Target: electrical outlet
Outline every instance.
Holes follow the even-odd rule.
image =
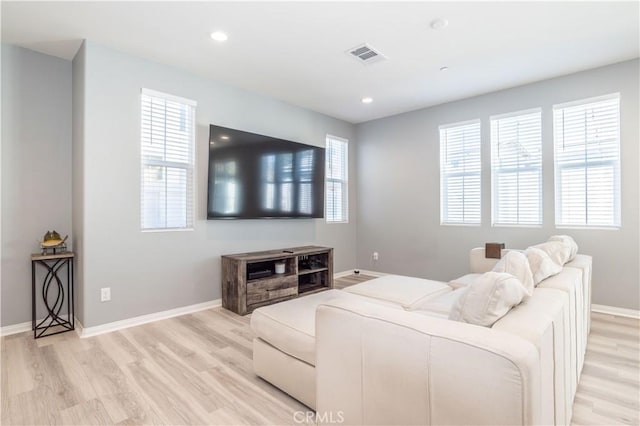
[[[379,259],[379,253],[377,252],[373,252],[372,257],[372,258],[374,261],[378,261]]]
[[[111,300],[111,294],[110,287],[105,287],[107,288],[101,288],[101,302],[106,302]]]

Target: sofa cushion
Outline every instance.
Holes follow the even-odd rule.
[[[374,279],[352,286],[345,288],[344,291],[350,293],[395,304],[407,310],[419,309],[419,306],[427,300],[451,291],[451,288],[446,283],[442,282],[419,278],[396,275],[387,275],[382,277]]]
[[[586,325],[583,331],[585,338],[585,343],[590,330],[591,314],[590,316],[591,308],[591,274],[592,260],[591,256],[581,254],[577,254],[573,260],[565,264],[565,268],[575,268],[580,270],[582,274],[583,290],[583,302],[582,306],[583,314],[583,321]]]
[[[330,300],[341,298],[351,298],[358,297],[339,290],[330,290],[258,308],[251,314],[251,327],[257,336],[266,342],[287,354],[315,366],[315,316],[317,306]]]
[[[526,291],[518,279],[509,273],[487,272],[480,277],[471,285],[461,290],[463,292],[451,309],[449,319],[489,327],[502,317],[507,314],[512,307],[518,305],[524,298]]]
[[[541,364],[541,370],[543,409],[552,411],[551,416],[555,416],[555,424],[568,424],[572,402],[570,381],[572,365],[570,357],[570,352],[569,299],[565,292],[557,290],[538,287],[534,289],[532,296],[514,308],[505,316],[496,322],[492,328],[517,335],[533,343],[539,351]]]
[[[560,290],[566,293],[569,298],[569,320],[571,339],[571,343],[570,348],[573,367],[572,378],[573,386],[572,391],[575,391],[584,358],[584,354],[586,347],[586,337],[583,330],[585,326],[582,313],[583,297],[582,272],[576,268],[563,268],[561,273],[547,279],[540,283],[539,287],[543,288]]]
[[[562,266],[554,262],[545,251],[534,247],[530,247],[525,250],[525,254],[529,262],[533,276],[534,284],[537,285],[546,278],[557,274],[562,271]]]
[[[582,278],[584,282],[585,287],[588,286],[591,279],[592,258],[591,256],[579,254],[575,256],[573,260],[565,264],[565,268],[567,267],[579,269],[582,271]]]
[[[465,291],[465,286],[444,294],[424,302],[415,312],[418,313],[430,316],[442,317],[446,319],[450,314],[452,307]]]
[[[512,275],[519,279],[526,291],[527,297],[531,296],[534,288],[533,276],[531,270],[528,259],[522,252],[516,251],[510,251],[494,266],[493,271],[496,272],[507,273]]]

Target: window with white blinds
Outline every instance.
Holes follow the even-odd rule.
[[[492,225],[497,226],[534,226],[542,224],[542,168],[541,109],[520,112],[491,117],[491,141],[492,155],[491,159],[492,181]]]
[[[327,136],[326,143],[326,185],[325,189],[326,193],[326,221],[330,223],[344,223],[348,222],[348,140],[332,136]]]
[[[194,203],[194,180],[195,110],[196,102],[149,90],[143,88],[141,96],[141,222],[142,230],[169,229],[187,229],[193,227]]]
[[[479,119],[469,122],[440,126],[440,173],[441,195],[441,224],[459,224],[480,225],[481,221],[481,128]]]
[[[554,125],[555,169],[556,226],[597,227],[619,227],[621,222],[620,215],[620,193],[619,94],[553,106]]]

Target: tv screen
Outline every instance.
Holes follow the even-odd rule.
[[[214,125],[210,124],[207,219],[304,218],[322,218],[324,214],[324,195],[325,149],[320,147],[308,145]]]

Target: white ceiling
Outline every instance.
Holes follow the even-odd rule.
[[[638,57],[639,53],[639,2],[354,2],[2,2],[2,41],[71,60],[83,38],[138,56],[185,69],[197,74],[355,123],[365,121]],[[371,65],[362,65],[344,52],[366,41],[389,58]],[[224,30],[230,38],[224,43],[213,42],[208,34],[215,30]],[[428,24],[436,18],[447,18],[449,26],[436,32]],[[364,96],[371,96],[375,102],[365,105],[359,101]],[[448,71],[440,72],[441,66],[448,66]]]

